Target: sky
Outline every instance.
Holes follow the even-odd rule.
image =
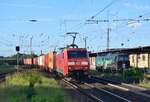
[[[65,34],[68,32],[78,32],[76,43],[80,47],[84,47],[84,42],[83,38],[87,37],[87,44],[88,50],[94,52],[106,49],[107,35],[107,31],[108,27],[111,29],[110,34],[110,48],[129,48],[143,46],[149,46],[150,42],[149,37],[150,39],[150,21],[136,21],[136,20],[150,19],[150,0],[0,0],[0,44],[0,56],[10,56],[16,54],[15,46],[20,46],[20,52],[28,54],[30,53],[30,40],[32,37],[32,51],[37,54],[40,54],[40,52],[46,53],[55,49],[55,47],[58,52],[58,49],[67,45],[72,42],[71,36]],[[91,16],[94,16],[93,20],[108,20],[111,22],[98,22],[98,24],[91,22],[87,22],[87,20],[91,20]],[[134,19],[134,21],[127,20],[123,21],[112,21],[115,20],[119,20],[121,19]],[[112,2],[113,3],[105,9],[104,8]],[[30,20],[37,20],[37,22],[30,22]]]

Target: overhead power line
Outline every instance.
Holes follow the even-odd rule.
[[[138,21],[136,22],[145,21],[150,21],[150,18],[139,19],[135,19],[129,18],[131,19],[119,19],[109,20],[103,19],[105,20],[86,20],[87,24],[98,24],[100,22],[112,22],[125,21]]]
[[[3,45],[8,47],[12,47],[13,45],[14,44],[9,44],[5,42],[1,41],[0,40],[0,45]]]
[[[96,13],[96,14],[91,17],[91,19],[93,19],[101,13],[108,8],[117,1],[119,0],[112,0],[111,2],[102,9]]]
[[[113,0],[108,4],[104,7],[104,8],[99,11],[94,15],[90,17],[88,17],[84,20],[82,21],[84,22],[80,22],[80,23],[76,25],[71,28],[72,29],[79,27],[79,29],[87,24],[87,19],[90,19],[88,18],[93,19],[97,16],[108,8],[116,2],[119,0]],[[70,22],[77,22],[81,20],[79,20],[67,20]]]
[[[99,22],[105,22],[108,23],[112,21],[112,22],[118,22],[119,21],[120,22],[120,21],[128,21],[128,24],[132,24],[135,23],[135,20],[136,22],[140,22],[140,21],[146,21],[146,22],[150,21],[150,19],[149,18],[143,18],[143,19],[133,19],[133,18],[129,18],[129,19],[114,19],[114,20],[109,20],[108,18],[107,20],[94,20],[92,19],[92,20],[87,20],[87,22],[90,22],[89,24],[93,24],[95,23],[98,24]],[[110,36],[109,34],[111,30],[111,28],[108,26],[108,28],[107,28],[107,50],[109,50]],[[122,47],[124,44],[121,44]],[[134,21],[134,22],[133,21]]]

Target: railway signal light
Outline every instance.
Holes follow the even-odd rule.
[[[16,51],[19,52],[20,50],[20,46],[16,46]]]

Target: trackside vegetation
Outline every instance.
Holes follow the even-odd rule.
[[[143,71],[134,69],[133,68],[131,69],[120,71],[115,71],[111,72],[107,71],[101,71],[99,72],[95,71],[91,71],[91,74],[94,75],[101,77],[110,79],[122,82],[133,83],[139,83],[143,81],[144,79],[145,74],[144,73]]]
[[[132,68],[127,70],[121,71],[110,71],[112,72],[108,71],[90,71],[90,75],[91,73],[92,75],[104,78],[109,79],[116,81],[123,82],[136,85],[142,87],[146,88],[150,88],[150,74],[145,73],[144,70],[139,69],[135,68]]]
[[[0,100],[2,100],[4,102],[73,102],[71,98],[63,89],[60,85],[59,86],[57,82],[55,79],[46,77],[40,73],[36,71],[27,71],[23,73],[20,73],[18,72],[13,75],[8,76],[7,75],[6,80],[4,83],[0,84]]]
[[[144,80],[138,85],[142,87],[149,88],[150,90],[150,74],[144,74]]]

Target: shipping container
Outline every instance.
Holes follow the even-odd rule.
[[[26,65],[32,65],[33,63],[33,59],[31,58],[27,58],[23,60],[23,63]]]
[[[33,59],[33,63],[34,65],[38,65],[38,58],[36,57],[34,58]]]
[[[47,63],[46,65],[47,60],[47,56],[45,55],[43,55],[42,58],[42,68],[46,70],[47,68]]]
[[[42,56],[39,56],[38,59],[38,64],[41,68],[42,66]]]
[[[97,57],[94,56],[90,57],[90,70],[96,70],[96,58]]]
[[[50,71],[55,70],[56,67],[55,62],[55,57],[56,53],[54,52],[49,52],[47,55],[47,62],[48,70]]]
[[[26,64],[26,59],[23,59],[23,64],[26,65],[27,63]]]

